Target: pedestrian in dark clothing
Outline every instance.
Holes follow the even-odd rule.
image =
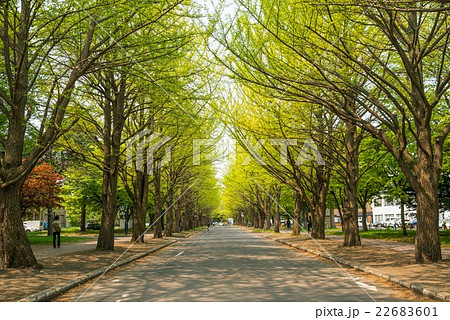
[[[207,228],[209,231],[210,226],[210,222],[208,220],[207,224]]]
[[[56,215],[55,220],[52,224],[53,236],[53,247],[56,248],[56,237],[57,239],[57,247],[60,248],[60,240],[61,224],[59,220],[59,216],[57,216]]]
[[[308,234],[311,230],[312,226],[311,216],[308,216],[307,222]]]
[[[287,221],[287,229],[291,228],[290,227],[290,223],[291,225],[289,218]]]

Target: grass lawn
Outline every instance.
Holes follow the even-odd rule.
[[[71,227],[69,228],[63,228],[61,232],[61,235],[74,236],[74,237],[78,236],[95,237],[99,235],[100,230],[87,230],[82,232],[79,227]],[[126,234],[125,233],[124,229],[115,228],[115,236],[123,236]],[[45,235],[47,234],[47,230],[42,230],[44,231],[40,231],[31,233],[31,235]],[[131,227],[128,231],[128,235],[132,235],[132,230]]]
[[[41,235],[34,233],[32,234],[27,234],[29,240],[31,245],[37,245],[52,244],[53,242],[53,236]],[[95,239],[91,237],[77,237],[67,236],[61,235],[61,243],[69,243],[82,242],[91,241]]]
[[[198,227],[184,231],[177,233],[172,233],[172,237],[178,237],[185,238],[189,237],[192,233],[206,229],[206,227],[204,226],[200,227]]]
[[[402,230],[371,230],[367,231],[360,231],[360,236],[363,238],[378,239],[382,239],[386,240],[406,242],[410,243],[414,243],[414,240],[416,232],[415,230],[408,231],[408,235],[406,236],[402,235]],[[442,246],[446,247],[450,247],[450,230],[445,231],[440,231],[440,239]],[[345,235],[340,229],[330,229],[326,231],[327,234],[338,235]]]
[[[79,242],[92,240],[97,238],[100,230],[87,230],[84,232],[80,231],[79,227],[71,227],[62,229],[61,234],[61,242]],[[48,244],[52,243],[52,237],[47,237],[50,239],[46,241],[47,235],[47,231],[45,230],[27,234],[31,244]],[[203,227],[199,227],[173,234],[172,237],[179,237],[186,238],[194,232],[200,231],[206,229],[204,225]],[[117,228],[115,230],[115,236],[125,236],[125,230]],[[132,236],[133,231],[132,227],[128,231],[128,236]],[[147,232],[151,233],[152,229]]]
[[[252,227],[251,232],[260,233],[272,233],[274,232],[273,229],[270,229],[266,230],[257,228],[253,228]]]

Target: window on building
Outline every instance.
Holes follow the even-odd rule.
[[[373,202],[375,207],[381,207],[382,205],[382,199],[376,198],[375,198]]]

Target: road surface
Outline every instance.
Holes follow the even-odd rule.
[[[99,280],[78,300],[80,301],[267,301],[398,301],[399,293],[395,289],[381,285],[361,276],[352,279],[336,264],[323,260],[236,227],[214,227],[210,232],[205,231],[187,240],[174,245],[154,255],[140,260],[133,265],[106,275]],[[74,300],[86,289],[87,285],[71,295]]]

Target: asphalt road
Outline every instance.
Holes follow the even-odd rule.
[[[354,280],[335,264],[317,258],[262,237],[253,233],[232,227],[216,227],[208,232],[204,232],[170,247],[157,254],[141,260],[132,266],[106,275],[96,282],[78,301],[254,301],[398,301],[398,296],[395,290],[361,277],[354,276]]]

